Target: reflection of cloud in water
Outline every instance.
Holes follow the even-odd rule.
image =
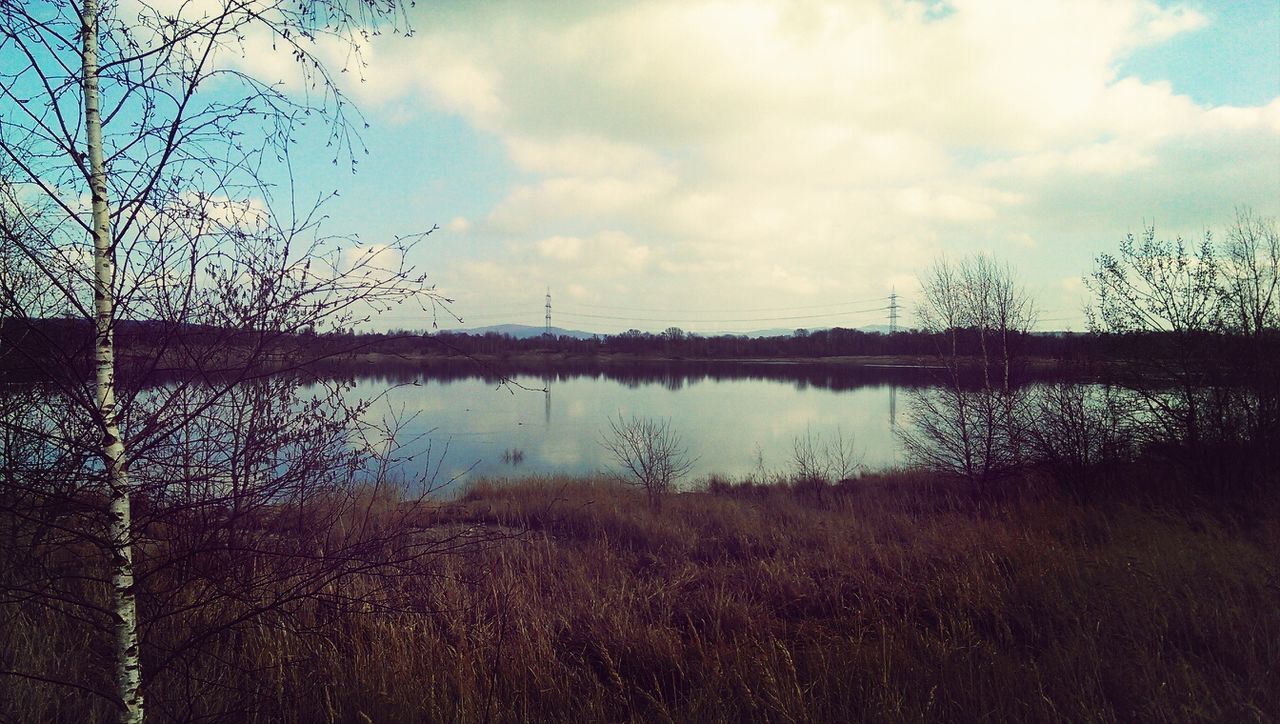
[[[478,443],[489,442],[496,440],[500,437],[510,435],[509,429],[493,430],[437,430],[432,437],[439,437],[443,439],[456,438],[470,438],[474,440]]]
[[[432,394],[423,388],[412,388],[403,402],[413,404],[418,411],[424,414],[449,412],[452,406],[443,398]]]
[[[449,450],[440,475],[446,479],[480,463],[466,478],[554,473],[589,474],[608,465],[598,441],[601,429],[612,416],[669,417],[697,462],[692,478],[714,472],[731,476],[750,474],[756,465],[756,443],[760,444],[768,467],[785,467],[791,458],[793,440],[809,431],[825,440],[838,430],[846,441],[852,439],[871,469],[900,461],[900,444],[889,425],[889,387],[878,377],[863,385],[852,379],[839,385],[810,382],[800,392],[791,378],[777,379],[698,376],[675,392],[665,385],[665,375],[655,373],[629,386],[625,381],[601,375],[556,378],[551,423],[544,424],[545,396],[539,391],[495,389],[495,381],[477,378],[452,380],[451,385],[428,379],[419,386],[392,389],[386,398],[392,410],[415,416],[402,431],[401,441],[409,444],[409,454],[421,452],[429,441],[435,458],[447,442]],[[373,398],[400,379],[360,378],[351,398]],[[518,471],[501,462],[501,453],[511,447],[527,453]],[[405,463],[406,472],[420,472],[427,465],[420,459]],[[829,380],[837,375],[826,370],[814,379]],[[373,416],[381,416],[388,406],[378,402]]]
[[[775,438],[789,437],[809,426],[826,423],[816,406],[806,405],[782,410],[770,410],[766,412],[768,416],[768,429]]]
[[[581,444],[576,438],[544,440],[539,449],[539,455],[543,463],[555,466],[569,467],[577,469],[587,462],[586,456]]]

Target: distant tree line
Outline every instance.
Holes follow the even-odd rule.
[[[800,329],[787,336],[750,337],[728,334],[706,336],[680,330],[652,333],[632,329],[622,333],[581,338],[566,336],[520,338],[492,332],[480,334],[446,331],[427,334],[411,331],[301,333],[276,337],[276,354],[286,362],[291,353],[305,349],[305,359],[369,352],[407,356],[430,355],[454,357],[481,356],[506,356],[549,353],[579,357],[616,354],[679,360],[710,360],[900,356],[909,357],[936,356],[940,350],[936,332],[915,329],[890,333],[838,328],[811,330]],[[1013,341],[1022,356],[1078,363],[1124,357],[1160,346],[1156,341],[1167,334],[1159,331],[1134,331],[1117,334],[1097,334],[1085,332],[1033,333],[1018,331]],[[4,356],[2,363],[9,368],[40,365],[47,349],[88,349],[94,329],[83,320],[58,318],[41,320],[0,320],[0,346],[23,353]],[[147,321],[121,321],[116,336],[134,350],[160,344],[173,332],[166,326]],[[982,332],[974,326],[955,331],[956,355],[976,359],[982,355]],[[193,326],[186,334],[197,341],[205,331],[210,339],[226,337],[213,328],[205,330]]]
[[[607,355],[621,355],[691,361],[879,356],[935,357],[942,351],[936,331],[914,329],[890,333],[837,328],[810,330],[799,329],[787,336],[750,337],[728,334],[706,336],[678,330],[654,333],[635,330],[586,338],[567,336],[521,338],[493,332],[478,334],[448,331],[425,334],[417,331],[355,332],[348,330],[322,333],[308,332],[275,336],[275,355],[285,365],[295,358],[313,360],[368,352],[411,357],[425,355],[455,358],[552,354],[583,358]],[[1084,368],[1093,363],[1142,357],[1167,349],[1174,333],[1160,330],[1128,330],[1121,332],[1011,332],[1010,346],[1016,348],[1020,357],[1059,361],[1073,367]],[[13,353],[0,357],[0,369],[15,372],[44,365],[50,350],[82,349],[86,375],[93,328],[82,319],[17,320],[0,318],[0,347]],[[172,333],[171,326],[154,322],[121,320],[116,336],[132,350],[163,344]],[[964,359],[981,359],[983,334],[976,326],[954,330],[955,356]],[[1214,342],[1225,356],[1254,348],[1257,343],[1232,335],[1221,335]],[[217,329],[191,325],[184,334],[194,340],[227,338]],[[945,352],[950,356],[952,339],[948,335]],[[121,377],[134,378],[125,367]]]

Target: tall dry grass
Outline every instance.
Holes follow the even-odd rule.
[[[836,486],[722,485],[676,495],[655,515],[638,492],[603,482],[560,478],[482,483],[421,521],[426,531],[471,528],[522,533],[439,556],[431,573],[396,582],[412,605],[398,611],[334,611],[316,603],[210,643],[202,653],[148,684],[148,704],[156,721],[711,721],[1268,721],[1280,718],[1280,522],[1271,514],[1242,517],[1210,507],[1172,509],[1120,501],[1080,504],[1043,491],[978,502],[946,482],[916,473],[890,473]],[[12,603],[4,606],[5,668],[16,659],[71,677],[101,660],[55,614]],[[111,713],[97,698],[32,680],[0,677],[0,712],[13,721],[92,720]]]

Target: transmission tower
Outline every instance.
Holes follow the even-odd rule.
[[[547,288],[545,306],[545,317],[544,336],[549,338],[551,335],[551,313],[552,309],[549,285]]]
[[[895,286],[889,296],[889,329],[890,333],[894,333],[898,331],[898,310],[899,312],[898,297]]]

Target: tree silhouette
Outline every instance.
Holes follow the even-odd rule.
[[[386,494],[376,477],[390,457],[389,428],[368,423],[367,406],[346,404],[340,384],[321,385],[301,372],[315,355],[297,336],[348,327],[389,306],[410,302],[432,315],[441,300],[406,260],[421,235],[369,244],[324,232],[318,204],[297,203],[292,185],[292,143],[305,119],[324,119],[334,159],[354,162],[360,122],[318,51],[324,44],[345,46],[357,71],[361,45],[372,33],[405,27],[399,3],[283,1],[84,3],[4,2],[0,18],[0,160],[3,164],[1,302],[5,340],[24,340],[6,353],[22,357],[40,389],[7,390],[3,413],[3,484],[14,556],[6,570],[7,601],[33,604],[113,637],[111,683],[66,681],[47,671],[7,669],[5,675],[93,692],[118,706],[123,721],[141,721],[145,684],[228,629],[332,590],[356,572],[417,561],[428,550],[371,525],[358,512]],[[292,55],[299,76],[296,87],[255,76],[246,49],[260,40]],[[173,620],[202,621],[201,627],[174,634]]]

